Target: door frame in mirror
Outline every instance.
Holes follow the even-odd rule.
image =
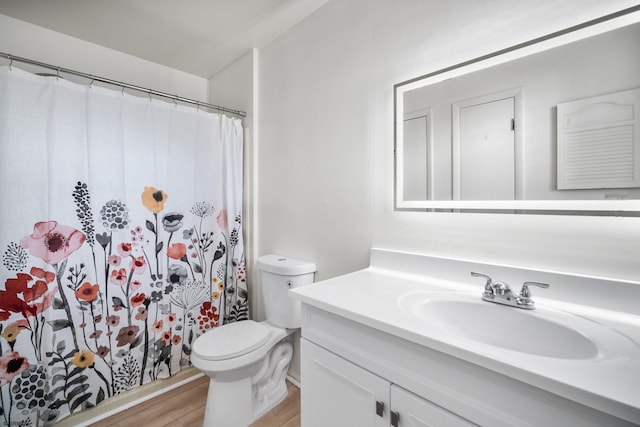
[[[404,93],[410,90],[426,86],[537,53],[640,22],[640,5],[607,15],[506,48],[435,71],[394,85],[394,210],[460,212],[549,214],[611,215],[616,216],[640,216],[640,200],[403,200],[404,181],[402,165],[403,148],[401,143],[403,136],[402,124],[404,119],[403,98]]]

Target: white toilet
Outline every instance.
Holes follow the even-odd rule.
[[[256,322],[250,319],[217,327],[197,338],[193,345],[191,359],[193,365],[210,377],[210,381],[203,427],[245,427],[283,400],[287,393],[285,379],[292,354],[291,334],[301,326],[301,303],[288,297],[288,289],[312,284],[316,267],[313,263],[277,255],[265,255],[258,259],[266,322]]]

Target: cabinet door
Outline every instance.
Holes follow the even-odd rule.
[[[301,361],[301,411],[302,425],[306,427],[355,427],[389,427],[389,382],[302,338],[301,343],[302,356]]]
[[[397,427],[468,427],[476,425],[452,413],[397,386],[391,385],[391,397],[392,411],[398,415]]]

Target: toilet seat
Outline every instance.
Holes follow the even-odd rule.
[[[224,325],[207,332],[194,341],[193,351],[200,359],[213,361],[229,359],[244,355],[262,346],[268,342],[271,334],[269,328],[260,323],[250,320],[245,320]]]

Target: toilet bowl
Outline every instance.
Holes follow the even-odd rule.
[[[191,356],[191,363],[210,378],[203,427],[245,427],[283,400],[287,393],[285,379],[293,350],[291,341],[293,332],[300,327],[300,303],[288,298],[288,289],[313,283],[315,264],[276,255],[266,255],[258,259],[258,263],[265,306],[266,321],[260,322],[249,320],[231,323],[212,329],[196,339],[193,345]]]

